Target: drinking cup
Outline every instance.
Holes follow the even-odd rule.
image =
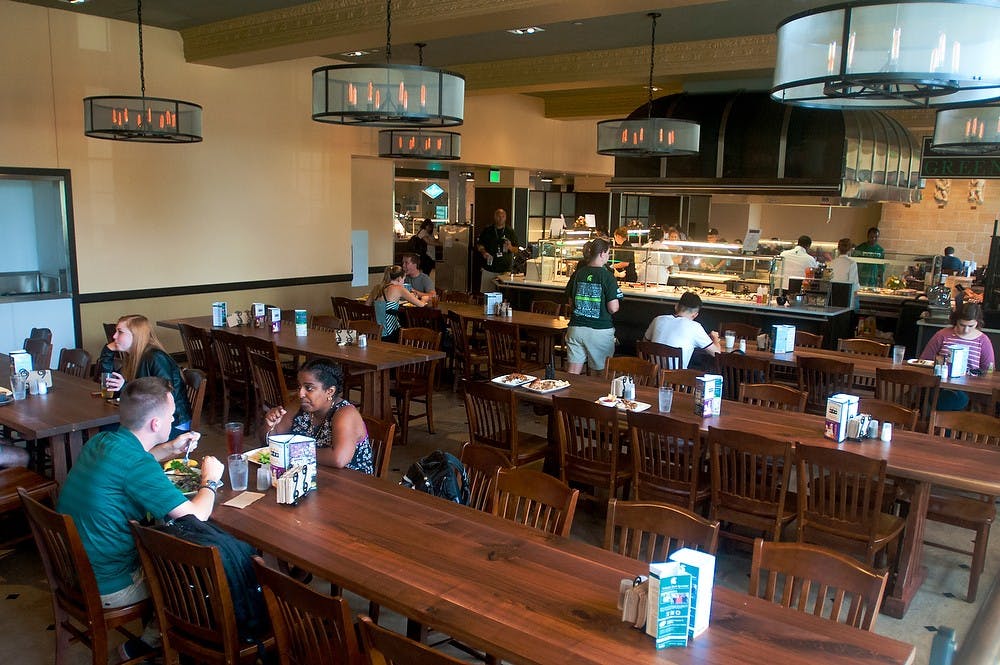
[[[726,351],[732,351],[735,345],[736,337],[734,332],[727,331],[725,334],[725,345]]]
[[[100,386],[102,399],[113,399],[115,391],[108,386],[108,382],[112,375],[110,372],[102,372],[100,375]]]
[[[10,379],[10,383],[13,394],[13,398],[16,400],[22,400],[26,399],[27,393],[27,382],[25,377],[18,373],[12,373]]]
[[[892,348],[892,352],[893,364],[898,365],[903,363],[905,358],[906,347],[902,345],[894,345]]]
[[[659,411],[665,413],[670,412],[672,407],[673,393],[673,389],[669,387],[660,387],[658,392],[659,402]]]
[[[243,424],[239,422],[230,422],[225,424],[225,429],[229,456],[241,454],[243,449]]]
[[[229,474],[231,486],[234,491],[246,491],[248,483],[248,462],[242,454],[231,454],[228,458],[228,462]]]
[[[261,464],[258,468],[256,474],[256,486],[258,491],[264,492],[271,487],[271,472],[269,463],[267,464]]]

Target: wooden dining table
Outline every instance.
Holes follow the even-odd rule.
[[[675,391],[669,417],[698,424],[704,436],[710,427],[738,429],[802,443],[846,450],[887,461],[888,472],[910,484],[912,488],[898,567],[884,597],[881,612],[896,618],[902,618],[928,573],[922,562],[923,542],[931,485],[990,495],[1000,495],[1000,452],[991,449],[972,447],[923,433],[894,430],[891,442],[876,440],[834,442],[824,436],[824,418],[820,416],[767,409],[724,399],[719,416],[703,417],[694,415],[694,396]],[[571,386],[553,393],[534,393],[522,388],[514,388],[520,400],[530,403],[550,405],[553,396],[567,396],[593,400],[608,393],[609,382],[602,378],[556,372],[557,378],[571,381]],[[651,412],[659,412],[657,387],[636,386],[636,400],[650,405]]]
[[[6,403],[0,407],[0,425],[15,431],[24,439],[48,445],[51,452],[54,478],[60,485],[64,481],[73,462],[79,454],[85,441],[85,434],[102,426],[119,423],[118,406],[103,399],[99,395],[98,383],[57,371],[52,371],[53,386],[45,395],[28,395],[25,399]],[[0,360],[0,382],[7,386],[9,381],[9,362],[4,355]]]
[[[335,333],[310,329],[306,336],[296,336],[293,325],[284,325],[279,333],[272,333],[270,329],[241,326],[226,328],[227,331],[251,337],[274,341],[279,351],[299,355],[324,357],[343,363],[360,372],[363,378],[363,394],[361,411],[364,415],[379,419],[391,419],[392,413],[389,398],[390,370],[404,366],[445,358],[445,353],[438,351],[415,348],[394,343],[370,340],[364,348],[353,345],[339,345]],[[197,316],[156,321],[158,326],[177,330],[182,323],[207,330],[213,329],[211,316]]]
[[[244,510],[217,504],[212,519],[236,536],[265,551],[507,662],[543,665],[608,665],[612,663],[687,663],[792,665],[821,662],[827,665],[913,663],[915,651],[912,645],[780,606],[717,585],[714,589],[710,627],[685,648],[656,649],[652,638],[622,622],[617,600],[620,580],[648,572],[648,565],[572,539],[549,535],[479,511],[353,471],[320,468],[317,489],[294,506],[276,504],[273,490]],[[219,504],[233,494],[222,490]]]
[[[530,337],[536,340],[538,345],[538,362],[542,365],[546,365],[552,362],[554,348],[557,341],[565,332],[570,322],[566,317],[535,313],[528,311],[515,310],[510,317],[487,315],[483,306],[479,305],[459,303],[441,303],[440,308],[444,311],[452,310],[467,320],[482,322],[489,321],[499,321],[517,324],[521,330]]]

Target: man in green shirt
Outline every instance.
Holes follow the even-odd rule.
[[[852,252],[852,257],[856,259],[861,258],[884,259],[885,251],[878,243],[880,235],[878,228],[870,227],[867,233],[867,241],[858,245]],[[880,263],[870,263],[858,260],[858,277],[859,285],[863,287],[881,287],[883,282],[884,265]]]
[[[73,518],[94,571],[104,608],[122,607],[149,596],[128,520],[140,520],[149,515],[157,519],[177,518],[190,513],[206,521],[213,510],[214,499],[224,467],[216,458],[207,455],[201,463],[201,489],[188,501],[165,474],[160,462],[196,448],[200,434],[188,431],[168,443],[175,406],[168,381],[160,377],[143,377],[127,383],[122,391],[120,407],[120,428],[113,432],[102,432],[89,440],[71,469],[60,493],[57,510]],[[158,630],[149,627],[142,637],[147,646],[158,642]],[[142,648],[131,640],[123,646],[129,649]]]

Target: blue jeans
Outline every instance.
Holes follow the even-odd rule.
[[[940,411],[960,411],[965,410],[968,406],[970,399],[966,392],[947,389],[942,389],[939,394],[939,397],[935,408]]]

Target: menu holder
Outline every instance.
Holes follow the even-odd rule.
[[[356,345],[358,335],[357,330],[351,329],[336,329],[335,332],[336,340],[338,345]]]
[[[277,481],[277,503],[282,504],[297,504],[298,500],[315,488],[316,464],[307,464],[293,467],[285,472]]]

